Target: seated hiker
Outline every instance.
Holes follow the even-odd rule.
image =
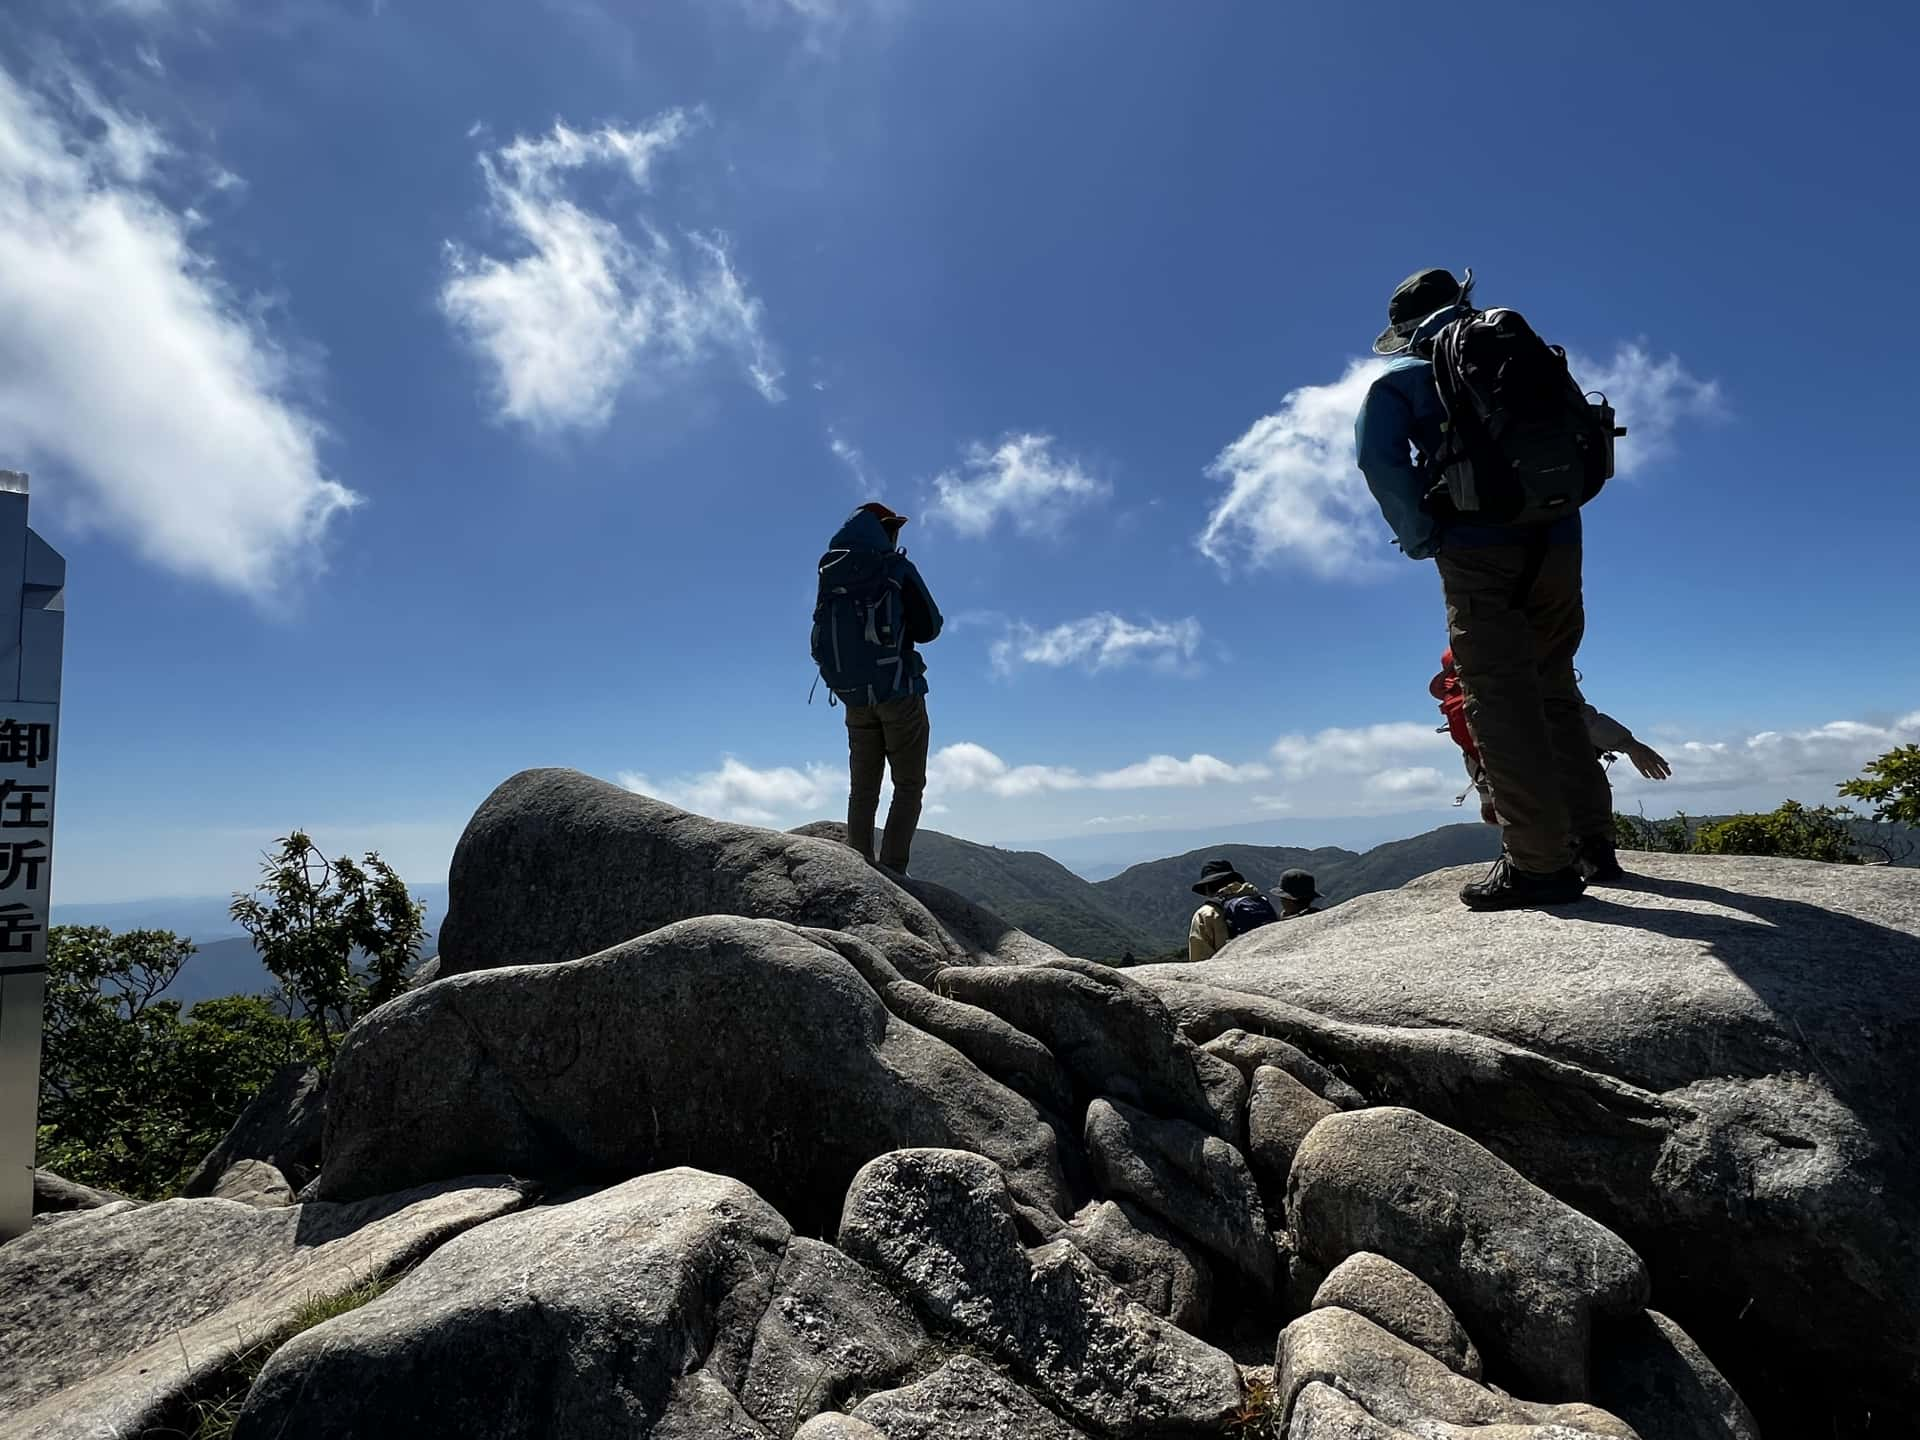
[[[847,842],[871,864],[875,862],[874,826],[883,778],[891,772],[893,796],[878,854],[879,866],[904,876],[922,807],[930,739],[925,661],[914,647],[936,639],[944,621],[916,567],[898,546],[898,536],[907,519],[875,501],[858,507],[832,538],[821,561],[811,643],[812,656],[833,697],[845,705],[850,771]]]
[[[1466,716],[1465,701],[1453,663],[1452,649],[1442,652],[1440,672],[1430,681],[1430,692],[1438,701],[1446,723],[1442,728],[1460,747],[1471,788],[1479,794],[1481,820],[1493,826],[1501,823],[1493,789]],[[1596,753],[1606,762],[1623,753],[1641,774],[1650,781],[1671,778],[1671,766],[1661,754],[1637,739],[1627,727],[1580,697],[1587,732]],[[1616,880],[1624,876],[1616,857],[1591,840],[1580,846],[1580,863],[1583,876],[1588,882]]]
[[[1274,890],[1280,897],[1280,919],[1288,919],[1307,914],[1319,913],[1319,909],[1311,902],[1324,897],[1318,892],[1313,874],[1293,867],[1282,874]]]
[[[1191,922],[1188,943],[1188,961],[1208,960],[1233,937],[1279,919],[1270,901],[1248,882],[1224,859],[1212,859],[1204,864],[1199,881],[1191,887],[1206,900],[1196,911]]]

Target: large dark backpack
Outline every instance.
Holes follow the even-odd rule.
[[[1623,433],[1604,395],[1591,402],[1570,375],[1564,349],[1546,344],[1517,311],[1497,309],[1467,312],[1441,329],[1430,343],[1434,375],[1447,418],[1438,454],[1426,458],[1434,481],[1428,500],[1435,512],[1480,523],[1528,525],[1549,522],[1570,514],[1595,496],[1614,472],[1613,440]]]
[[[897,553],[843,549],[827,551],[818,564],[819,581],[811,637],[811,655],[829,689],[846,705],[871,705],[912,693],[902,576],[905,562]]]
[[[1261,894],[1235,896],[1216,902],[1225,919],[1231,936],[1237,937],[1251,930],[1277,921],[1279,917],[1270,900]]]

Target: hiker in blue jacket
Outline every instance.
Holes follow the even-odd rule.
[[[916,647],[939,637],[944,621],[922,577],[897,542],[907,518],[874,501],[855,510],[832,538],[820,564],[812,647],[822,677],[845,707],[850,769],[847,840],[870,864],[875,862],[874,828],[882,780],[890,772],[894,793],[877,856],[880,867],[905,875],[924,796],[930,736],[925,662]]]
[[[1580,510],[1527,526],[1470,523],[1450,503],[1426,462],[1442,453],[1447,417],[1433,363],[1434,339],[1454,321],[1470,315],[1471,270],[1464,284],[1444,269],[1427,269],[1408,277],[1390,297],[1388,326],[1374,342],[1375,353],[1394,357],[1370,389],[1356,423],[1357,462],[1399,546],[1411,560],[1435,559],[1446,602],[1452,651],[1504,832],[1503,855],[1488,876],[1461,889],[1462,902],[1478,910],[1554,904],[1579,899],[1587,883],[1622,879],[1612,840],[1612,798],[1588,733],[1573,661],[1584,632]]]

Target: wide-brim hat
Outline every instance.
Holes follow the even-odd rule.
[[[1317,889],[1314,878],[1310,873],[1300,869],[1290,869],[1282,874],[1275,888],[1282,896],[1306,902],[1325,897]]]
[[[875,501],[860,505],[859,510],[872,515],[885,527],[897,530],[909,522],[909,517],[899,514],[880,502]]]
[[[1457,280],[1447,269],[1428,268],[1409,275],[1393,292],[1389,305],[1389,323],[1372,344],[1374,353],[1382,355],[1399,354],[1407,349],[1422,322],[1439,311],[1460,303],[1472,286],[1472,270],[1468,268],[1466,281]]]
[[[1244,878],[1228,860],[1214,859],[1203,864],[1200,880],[1191,887],[1195,894],[1208,895],[1224,884],[1233,883],[1244,883]]]

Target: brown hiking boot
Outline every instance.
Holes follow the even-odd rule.
[[[1484,878],[1463,886],[1458,896],[1463,904],[1476,911],[1489,911],[1547,906],[1570,903],[1584,897],[1585,883],[1574,865],[1545,874],[1521,870],[1503,853]]]

